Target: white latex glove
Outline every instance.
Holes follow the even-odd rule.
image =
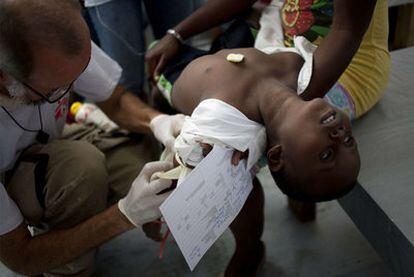
[[[170,187],[172,183],[171,180],[159,179],[155,173],[172,169],[173,165],[167,162],[152,162],[146,164],[138,176],[133,182],[129,192],[123,199],[119,200],[118,205],[119,210],[136,226],[139,226],[143,224],[154,220],[161,217],[159,207],[170,194],[170,191],[157,196],[157,193]]]
[[[153,118],[150,123],[150,127],[156,139],[160,141],[168,150],[174,152],[174,145],[175,139],[179,134],[183,125],[185,117],[183,114],[170,115],[162,114]]]

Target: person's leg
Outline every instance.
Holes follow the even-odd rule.
[[[313,221],[316,219],[316,203],[306,202],[301,201],[293,199],[287,196],[288,200],[288,206],[290,210],[300,222],[304,222],[302,223]]]
[[[151,136],[147,135],[138,140],[130,140],[112,149],[105,151],[106,163],[109,175],[108,184],[109,182],[109,192],[108,205],[114,204],[121,198],[125,196],[129,190],[132,183],[138,175],[146,163],[153,161],[158,160],[160,155],[160,150],[159,143]]]
[[[236,244],[236,249],[225,271],[225,276],[255,276],[256,273],[264,259],[265,251],[264,245],[261,239],[264,226],[264,193],[261,184],[256,177],[253,181],[253,189],[246,201],[242,209],[236,218],[230,226],[232,232],[235,238]]]
[[[110,56],[119,63],[123,70],[122,76],[120,82],[126,89],[131,90],[134,94],[139,95],[142,93],[144,81],[144,57],[145,53],[144,26],[142,12],[142,3],[138,0],[117,0],[93,7],[88,8],[88,13],[99,40],[100,47]]]
[[[105,164],[108,174],[108,185],[109,189],[108,196],[108,207],[127,194],[132,183],[138,175],[143,167],[148,162],[158,160],[160,155],[160,143],[151,135],[136,134],[129,136],[119,134],[115,136],[111,133],[106,133],[93,126],[85,126],[81,124],[66,124],[63,132],[62,137],[69,140],[84,141],[93,145],[99,149],[105,156]]]
[[[91,39],[94,42],[98,45],[100,45],[99,39],[94,26],[93,22],[92,22],[89,14],[87,10],[88,9],[84,9],[83,11],[82,9],[82,15],[89,28]]]
[[[131,140],[105,152],[106,158],[106,163],[109,174],[109,183],[108,206],[113,204],[126,195],[130,188],[132,183],[138,175],[146,163],[152,161],[159,160],[160,154],[160,150],[159,143],[151,136],[144,136],[139,141]],[[146,235],[149,228],[154,227],[150,231],[151,234],[155,234],[160,237],[161,226],[158,224],[146,223],[141,227]]]
[[[34,235],[53,229],[69,228],[104,210],[107,204],[108,184],[108,175],[106,167],[104,154],[91,144],[81,141],[57,140],[45,145],[35,145],[26,150],[19,161],[7,183],[7,188],[10,195],[16,202],[29,225],[34,227]],[[81,256],[70,263],[49,272],[49,276],[59,275],[88,276],[92,273],[95,250]]]

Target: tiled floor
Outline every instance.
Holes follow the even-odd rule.
[[[379,277],[392,275],[386,266],[353,224],[336,201],[325,203],[318,205],[318,213],[316,222],[304,224],[299,223],[286,208],[286,199],[276,188],[267,171],[263,170],[259,177],[264,186],[266,197],[266,223],[263,237],[267,248],[267,258],[259,276],[302,276],[306,277],[333,276]],[[178,248],[171,237],[167,244],[163,260],[158,259],[158,244],[145,238],[142,231],[133,230],[111,241],[100,248],[96,262],[95,276],[152,276],[157,277],[180,276],[219,276],[225,268],[234,248],[234,241],[230,232],[226,231],[201,261],[194,271],[190,272]],[[0,276],[16,276],[0,265]]]

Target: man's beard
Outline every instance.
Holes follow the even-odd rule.
[[[11,108],[17,108],[33,104],[38,104],[37,101],[35,102],[28,98],[27,93],[27,89],[24,85],[19,82],[15,80],[12,80],[10,85],[5,85],[6,92],[7,90],[8,95],[0,93],[0,105],[3,106]],[[40,105],[40,100],[39,103]]]

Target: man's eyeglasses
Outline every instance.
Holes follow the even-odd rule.
[[[41,97],[41,98],[49,103],[54,103],[58,101],[64,97],[71,89],[76,79],[75,78],[69,85],[64,87],[58,88],[47,94],[49,95],[47,96],[33,88],[33,87],[24,82],[20,81],[19,82],[32,91],[32,92]],[[82,71],[81,74],[86,70],[91,60],[91,56],[90,55],[88,62],[85,67]]]
[[[49,93],[48,92],[48,96],[46,96],[29,85],[23,82],[21,82],[25,87],[29,88],[32,92],[41,97],[41,98],[49,103],[54,103],[58,101],[66,95],[71,89],[74,82],[73,80],[68,86],[63,87],[56,89]]]

